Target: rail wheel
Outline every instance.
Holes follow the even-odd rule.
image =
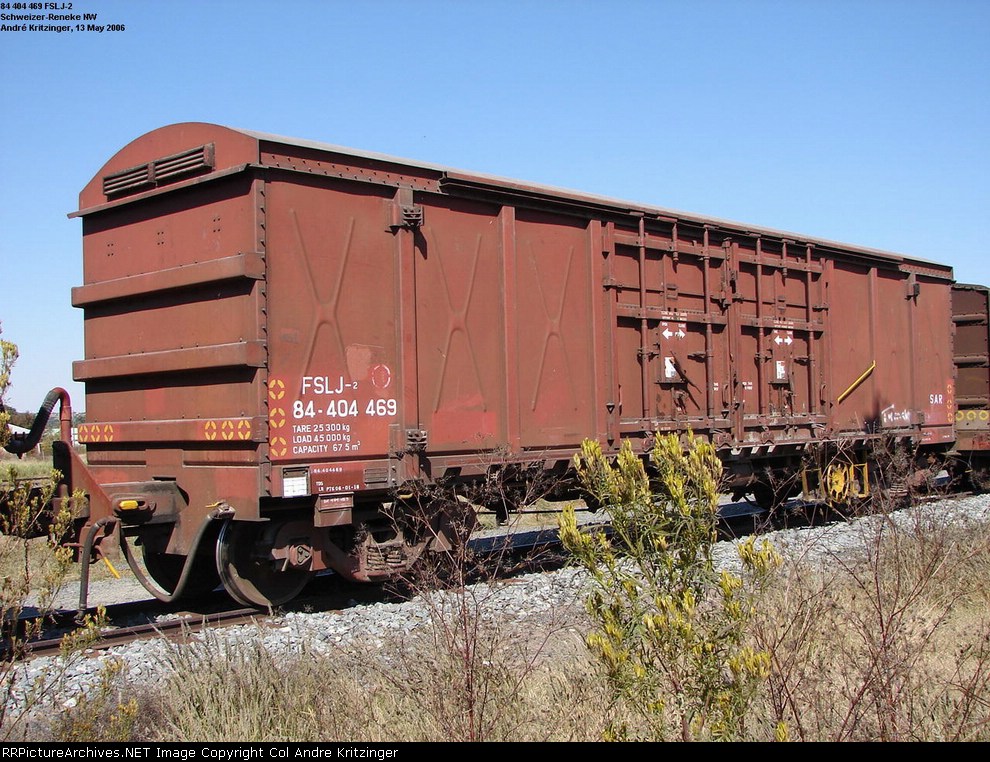
[[[786,493],[764,482],[758,482],[752,486],[751,490],[752,500],[758,507],[772,514],[780,509],[787,499]]]
[[[752,501],[762,509],[766,511],[771,521],[775,524],[786,525],[789,512],[788,501],[795,493],[795,484],[793,479],[780,475],[771,477],[768,481],[759,481],[751,487]]]
[[[147,572],[157,585],[170,594],[176,589],[186,560],[186,556],[153,551],[149,551],[147,546],[142,546],[142,556]],[[201,596],[211,592],[220,586],[220,578],[215,567],[208,558],[199,556],[193,559],[193,566],[183,592],[183,597]]]
[[[229,595],[245,605],[265,607],[276,606],[286,602],[297,596],[312,576],[312,572],[307,568],[279,568],[279,563],[271,557],[275,539],[283,524],[278,522],[244,522],[229,520],[221,528],[216,547],[216,567],[221,580]]]
[[[850,486],[847,467],[845,463],[831,464],[826,472],[826,480],[827,494],[832,502],[840,503],[844,503],[848,496]]]
[[[990,491],[990,458],[979,456],[972,456],[964,459],[958,458],[951,461],[948,467],[950,475],[962,488],[971,490],[977,493],[984,493]]]

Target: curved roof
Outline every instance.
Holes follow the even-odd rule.
[[[409,159],[317,141],[201,122],[186,122],[166,126],[142,135],[129,143],[108,160],[80,194],[80,210],[71,216],[84,215],[106,207],[109,199],[104,190],[104,179],[129,170],[136,170],[160,157],[172,157],[197,146],[211,144],[214,148],[212,172],[235,171],[251,165],[265,165],[262,152],[266,147],[281,146],[336,157],[348,157],[365,162],[412,169],[433,179],[430,189],[439,192],[487,194],[496,197],[503,194],[514,199],[527,198],[573,207],[580,206],[633,214],[670,218],[689,223],[714,226],[746,236],[765,236],[887,259],[931,266],[943,271],[951,269],[943,265],[891,252],[688,212],[481,173],[465,171],[442,165]]]

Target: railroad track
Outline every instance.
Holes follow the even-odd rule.
[[[273,613],[254,608],[243,608],[219,590],[194,600],[165,604],[153,599],[126,602],[103,607],[108,625],[102,630],[99,638],[86,646],[87,650],[99,651],[140,640],[162,637],[178,641],[212,627],[222,627],[253,623],[263,625],[273,618]],[[304,593],[290,603],[279,608],[277,612],[308,611],[328,612],[343,610],[352,606],[394,599],[394,592],[379,586],[347,582],[331,574],[314,578]],[[65,636],[78,628],[78,611],[60,610],[48,616],[43,637],[26,643],[25,658],[35,658],[59,653]],[[0,650],[0,659],[9,658],[9,651]],[[91,609],[84,613],[94,615],[97,609]],[[27,614],[22,620],[35,618]]]
[[[211,626],[227,626],[257,622],[267,615],[254,608],[239,608],[204,614],[188,612],[177,614],[176,618],[119,627],[101,633],[100,637],[85,646],[87,651],[103,650],[141,640],[158,637],[162,637],[175,641],[183,641]],[[32,658],[55,655],[61,652],[63,645],[63,636],[34,641],[28,644],[28,656]]]
[[[87,650],[104,650],[140,640],[161,637],[176,641],[187,639],[206,629],[253,623],[263,626],[271,620],[271,613],[254,608],[239,608],[221,591],[202,597],[190,610],[190,603],[164,604],[154,600],[133,601],[106,607],[106,616],[112,628],[104,631],[98,640],[86,646]],[[559,535],[555,527],[539,526],[484,531],[469,541],[470,549],[480,556],[498,558],[496,575],[504,579],[531,571],[546,571],[566,563],[566,554],[559,551]],[[278,611],[329,612],[343,610],[360,604],[402,600],[404,596],[394,586],[350,583],[330,573],[314,579],[300,596]],[[745,502],[720,505],[718,531],[721,539],[733,539],[775,528],[764,510]],[[60,651],[64,635],[72,630],[77,611],[58,611],[46,629],[48,636],[28,643],[27,658],[53,655]],[[810,506],[793,500],[787,515],[790,526],[809,525],[844,520],[845,516],[822,505]],[[599,528],[609,531],[608,522],[600,514],[582,523],[587,529]],[[924,501],[968,496],[971,492],[923,497]],[[137,618],[145,620],[137,623],[113,625],[114,622],[129,622]]]
[[[161,637],[180,642],[208,628],[254,623],[264,626],[271,618],[271,613],[255,608],[240,608],[223,593],[218,591],[191,602],[167,604],[151,599],[114,604],[104,608],[108,624],[98,639],[86,645],[87,651],[100,651],[141,640]],[[404,596],[395,585],[379,585],[348,582],[332,574],[315,577],[300,596],[281,607],[278,611],[338,611],[360,604],[402,600]],[[470,540],[472,550],[481,555],[499,555],[503,561],[510,555],[520,556],[534,549],[560,545],[556,530],[538,528],[512,532],[502,532]],[[27,642],[24,658],[35,658],[59,654],[64,637],[78,627],[78,611],[60,609],[47,617],[43,637]],[[523,562],[504,563],[507,576],[536,568]],[[549,559],[541,554],[542,564],[556,565],[563,562],[563,556]],[[9,658],[11,652],[0,649],[0,659]],[[20,619],[26,621],[36,618],[29,612]],[[97,609],[89,609],[86,614],[95,614]]]

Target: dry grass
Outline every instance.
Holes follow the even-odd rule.
[[[25,541],[0,535],[0,575],[5,579],[20,578],[26,572],[32,580],[41,579],[44,569],[50,565],[52,552],[46,538],[36,538]],[[67,567],[61,581],[63,589],[72,589],[74,595],[77,590],[81,567],[77,562]],[[90,566],[90,580],[95,581],[116,579],[104,562],[97,562]],[[133,576],[123,557],[119,555],[111,560],[122,579]],[[25,600],[31,599],[31,590],[25,594]]]
[[[477,516],[478,524],[478,529],[494,529],[500,526],[511,529],[537,529],[544,528],[557,529],[560,513],[565,505],[571,504],[583,509],[583,503],[579,501],[552,501],[541,499],[522,507],[518,511],[510,514],[505,524],[499,525],[495,512],[480,509]]]
[[[858,559],[854,564],[836,555],[824,567],[793,563],[762,605],[752,637],[772,654],[773,666],[767,697],[770,716],[786,723],[795,740],[990,740],[990,624],[990,532],[986,526],[950,527],[938,525],[924,509],[911,509],[909,525],[896,527],[884,517],[861,524]]]
[[[33,592],[45,569],[52,561],[52,549],[47,537],[33,535],[45,533],[44,527],[39,524],[36,532],[26,534],[32,539],[24,540],[6,535],[0,535],[0,575],[7,580],[27,580],[29,589],[25,594],[26,598]],[[0,458],[0,506],[5,510],[11,485],[31,481],[38,483],[53,476],[51,459],[32,455],[19,459],[4,453],[8,457]],[[96,563],[90,567],[90,579],[94,581],[113,578],[113,574],[105,563]],[[78,580],[80,576],[80,564],[70,564],[62,571],[61,578],[63,586]],[[111,561],[120,575],[130,575],[125,559],[119,555]]]
[[[379,650],[344,649],[318,654],[303,646],[293,657],[275,656],[258,642],[247,649],[210,637],[195,646],[172,649],[165,660],[169,678],[154,688],[128,684],[123,673],[112,692],[101,686],[103,708],[101,712],[91,699],[66,712],[52,725],[51,738],[56,740],[237,741],[266,742],[307,741],[428,742],[462,740],[470,734],[464,725],[469,714],[464,698],[461,665],[449,655],[430,653],[434,637],[427,630],[403,641],[395,640]],[[599,685],[591,673],[549,664],[527,669],[509,661],[489,663],[475,674],[487,693],[491,714],[483,740],[598,741],[602,729]],[[119,721],[111,738],[108,719],[120,715],[132,700],[136,705],[135,719],[122,737]]]
[[[8,454],[0,449],[0,481],[6,480],[7,470],[12,467],[16,470],[18,478],[29,479],[48,477],[52,469],[52,456],[42,457],[30,454],[20,458]]]

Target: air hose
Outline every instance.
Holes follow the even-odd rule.
[[[55,388],[48,393],[34,420],[30,430],[25,434],[13,434],[4,448],[9,452],[19,456],[29,452],[35,448],[40,441],[55,405],[66,394],[61,388]]]

